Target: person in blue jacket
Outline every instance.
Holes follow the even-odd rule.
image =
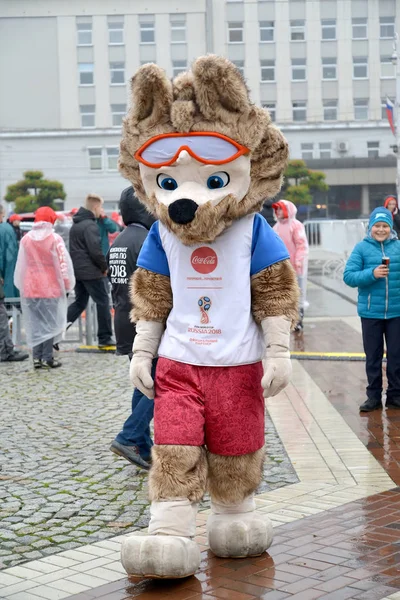
[[[400,349],[399,345],[400,333],[400,243],[394,230],[392,214],[385,207],[378,207],[371,213],[367,237],[355,246],[347,262],[344,273],[344,282],[351,287],[358,287],[358,313],[361,319],[364,350],[366,355],[367,399],[360,407],[360,411],[368,412],[382,407],[382,364],[385,338],[387,353],[387,371],[388,387],[386,395],[386,408],[400,408]]]

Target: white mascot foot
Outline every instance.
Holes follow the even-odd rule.
[[[199,567],[201,559],[199,546],[191,538],[195,536],[196,522],[196,516],[198,505],[190,503],[188,499],[178,499],[169,501],[151,502],[151,517],[148,536],[141,536],[133,535],[124,539],[121,549],[121,563],[129,575],[154,578],[182,578],[192,576]]]
[[[123,566],[129,575],[133,575],[152,578],[183,578],[193,575],[200,566],[200,551],[197,543],[189,538],[164,535],[148,536],[129,536],[122,542],[121,561]]]
[[[239,505],[225,505],[212,503],[212,512],[207,522],[207,529],[209,545],[212,552],[219,557],[242,558],[259,556],[269,548],[273,540],[273,529],[271,521],[266,517],[258,515],[255,511],[255,504],[252,496]]]

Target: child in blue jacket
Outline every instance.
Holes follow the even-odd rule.
[[[388,387],[386,397],[386,407],[400,409],[400,348],[399,344],[400,334],[400,243],[393,229],[393,218],[389,210],[379,207],[372,212],[369,223],[368,233],[364,240],[356,245],[347,262],[344,273],[344,280],[347,285],[358,288],[358,313],[361,318],[364,350],[366,355],[366,372],[368,381],[367,392],[367,400],[360,406],[360,411],[366,412],[382,408],[382,363],[385,338],[387,353],[387,371]]]

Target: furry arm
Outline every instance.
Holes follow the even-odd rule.
[[[136,334],[133,345],[133,355],[130,367],[130,375],[132,383],[144,394],[149,398],[154,398],[154,384],[151,374],[152,360],[156,356],[167,318],[172,307],[172,292],[169,278],[139,267],[132,276],[130,289],[133,308],[131,312],[131,320],[136,323]]]
[[[294,326],[298,320],[299,290],[296,274],[288,259],[274,264],[253,276],[251,280],[252,304],[252,312],[256,322],[259,324],[268,317],[285,316]]]
[[[261,322],[266,347],[265,360],[264,375],[261,383],[264,391],[263,394],[265,398],[274,396],[284,389],[290,381],[292,370],[290,358],[290,329],[291,323],[285,316],[278,317],[268,317]]]
[[[165,328],[164,324],[156,321],[145,321],[139,320],[136,325],[136,334],[133,345],[133,354],[130,367],[130,375],[133,385],[149,398],[154,398],[154,382],[151,376],[152,360],[156,356],[160,342],[162,336]]]

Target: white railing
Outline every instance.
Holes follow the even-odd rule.
[[[328,260],[329,255],[340,258],[347,258],[350,254],[356,244],[364,238],[367,230],[368,220],[364,219],[350,219],[348,220],[317,220],[305,221],[304,224],[310,248],[310,258],[318,258],[318,252],[322,260]]]

